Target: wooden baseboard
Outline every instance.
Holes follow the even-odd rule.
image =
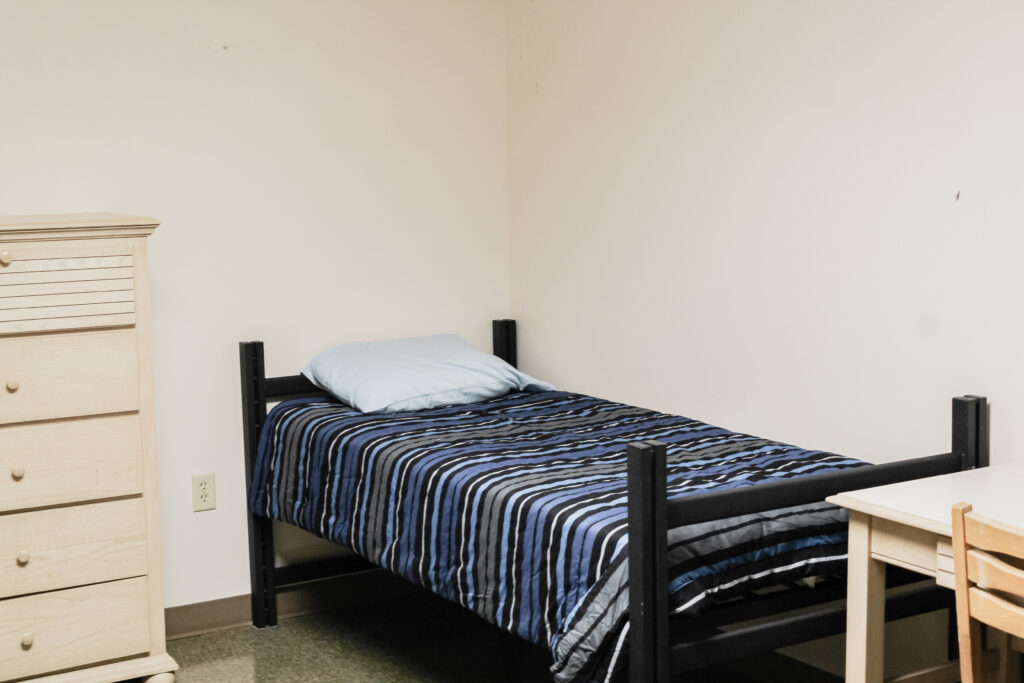
[[[165,608],[165,622],[166,638],[170,640],[220,630],[238,627],[251,622],[250,611],[250,594],[245,594],[209,601]]]
[[[311,582],[278,594],[277,602],[279,619],[345,606],[351,606],[374,601],[399,598],[407,591],[423,590],[383,571],[370,571],[323,581]],[[222,630],[251,625],[251,598],[249,593],[215,600],[167,608],[165,612],[166,638],[170,640]]]

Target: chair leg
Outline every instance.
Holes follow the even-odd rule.
[[[959,632],[960,668],[962,683],[985,683],[982,653],[983,649],[982,642],[981,624],[977,620],[958,614]]]

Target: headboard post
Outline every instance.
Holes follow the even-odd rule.
[[[516,321],[511,319],[492,320],[493,354],[515,367],[517,366],[517,348]]]
[[[252,469],[255,462],[260,434],[267,414],[266,407],[267,399],[263,347],[262,341],[239,343],[243,413],[244,444],[247,497],[252,483]],[[254,625],[258,628],[277,625],[277,614],[274,578],[274,543],[271,519],[250,512],[247,516],[249,537],[252,616]]]

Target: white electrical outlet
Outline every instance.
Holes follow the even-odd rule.
[[[195,512],[215,509],[216,505],[216,500],[215,477],[214,473],[208,473],[206,474],[196,474],[192,475],[192,495],[193,511]]]

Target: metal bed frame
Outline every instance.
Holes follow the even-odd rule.
[[[627,450],[629,600],[628,673],[630,683],[666,683],[671,674],[702,668],[845,631],[845,620],[845,580],[832,581],[812,588],[794,585],[775,592],[738,599],[691,617],[669,618],[667,543],[668,528],[817,502],[840,492],[954,472],[989,465],[988,406],[985,397],[969,395],[952,399],[952,450],[946,453],[668,500],[666,485],[666,445],[655,441],[631,443]],[[253,626],[260,628],[277,625],[277,592],[293,589],[304,583],[378,568],[360,557],[346,557],[275,568],[272,519],[249,512],[248,523]],[[330,396],[301,375],[266,378],[262,341],[240,342],[241,385],[247,491],[251,483],[253,466],[268,404],[296,398]],[[886,598],[886,621],[932,611],[953,608],[952,592],[934,585],[906,589]],[[493,325],[493,353],[512,365],[518,364],[515,320],[494,320]],[[890,566],[886,581],[890,587],[922,581],[922,577]],[[950,657],[955,656],[955,639],[950,641]],[[756,619],[757,623],[723,629]]]

